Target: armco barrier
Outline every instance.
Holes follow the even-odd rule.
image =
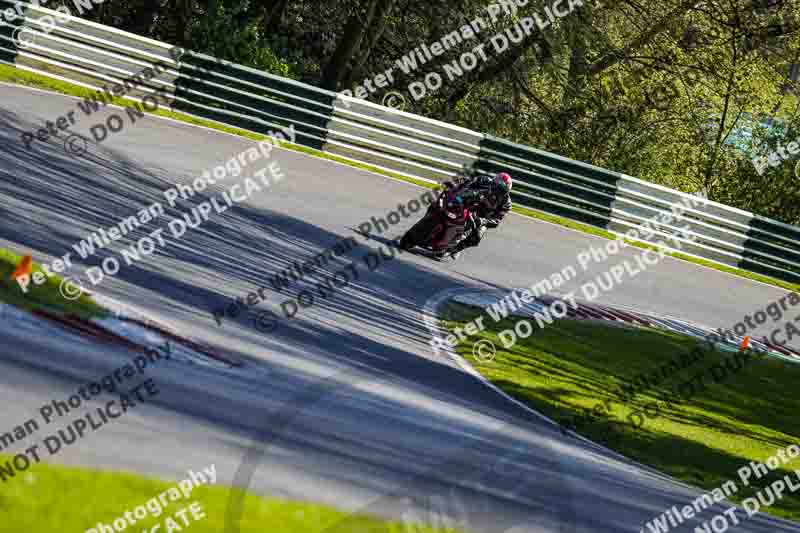
[[[300,144],[410,177],[444,180],[471,168],[487,171],[508,170],[515,178],[514,201],[519,204],[597,226],[619,234],[657,216],[662,221],[649,241],[670,243],[668,236],[682,245],[670,247],[685,254],[792,281],[800,281],[800,229],[715,202],[697,203],[672,219],[665,218],[672,206],[693,197],[684,193],[615,172],[460,127],[353,98],[190,51],[175,61],[173,46],[25,3],[25,16],[0,27],[0,62],[95,89],[117,84],[159,61],[167,70],[128,95],[136,100],[159,89],[174,95],[174,110],[261,134],[293,124]],[[29,46],[19,46],[14,40],[21,28],[36,40]],[[678,230],[688,225],[692,239],[684,239]],[[0,10],[15,6],[8,0],[0,0]],[[41,17],[51,17],[59,22],[54,27]]]
[[[301,144],[322,150],[327,132],[327,125],[333,112],[334,94],[308,85],[263,73],[254,69],[224,61],[206,55],[190,52],[181,57],[180,74],[176,82],[176,110],[263,134],[293,124]]]
[[[621,174],[494,137],[486,136],[482,143],[477,168],[483,171],[492,172],[507,170],[515,179],[515,201],[532,208],[546,211],[605,228],[609,222],[617,186]]]
[[[160,62],[168,67],[165,73],[137,88],[126,96],[137,99],[161,89],[174,94],[174,83],[178,76],[177,64],[170,54],[171,46],[77,18],[66,16],[59,12],[26,3],[25,18],[17,29],[0,28],[0,56],[6,57],[13,53],[13,60],[4,62],[12,63],[17,67],[92,88],[112,87]],[[5,10],[16,4],[6,0],[0,0],[0,9]],[[47,22],[47,18],[58,23],[54,25]]]
[[[471,168],[477,160],[483,135],[473,131],[412,114],[399,112],[362,100],[339,94],[334,105],[334,114],[328,125],[328,141],[324,149],[335,154],[409,176],[440,180],[447,180],[466,169]]]
[[[21,20],[13,20],[9,22],[4,22],[4,18],[0,18],[0,62],[13,64],[15,59],[17,56],[17,47],[12,38],[17,28],[21,26],[22,22]],[[0,2],[0,10],[5,10],[8,6],[5,4]]]

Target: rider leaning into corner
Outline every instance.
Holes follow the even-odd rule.
[[[487,228],[497,228],[512,206],[510,195],[512,184],[511,176],[503,171],[494,175],[479,173],[443,183],[446,188],[463,186],[466,190],[479,195],[481,199],[479,206],[465,229],[466,235],[459,241],[451,252],[451,257],[456,260],[463,249],[476,246],[480,243]]]

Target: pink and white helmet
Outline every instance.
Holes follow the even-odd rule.
[[[495,175],[495,182],[503,186],[510,192],[512,188],[512,179],[509,174],[504,172],[500,172]]]

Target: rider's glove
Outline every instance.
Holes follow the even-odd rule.
[[[477,191],[471,190],[462,194],[466,201],[479,201],[481,198],[481,193]]]

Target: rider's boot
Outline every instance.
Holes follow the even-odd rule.
[[[454,246],[450,254],[451,258],[455,260],[460,256],[462,252],[467,246],[466,246],[469,239],[471,231],[467,231],[462,237]]]
[[[458,259],[462,252],[464,248],[463,244],[461,244],[465,241],[462,241],[456,245],[454,249],[450,254],[451,258],[454,260]]]
[[[432,252],[431,256],[435,259],[441,261],[442,261],[447,254],[446,248],[445,250],[436,251]]]

